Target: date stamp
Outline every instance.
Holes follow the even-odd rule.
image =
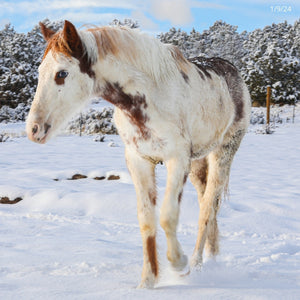
[[[293,9],[292,10],[292,6],[288,5],[273,5],[275,6],[270,6],[270,9],[272,13],[283,13],[288,14],[286,13],[291,13]]]

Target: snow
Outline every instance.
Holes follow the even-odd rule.
[[[136,214],[135,191],[125,164],[123,144],[118,136],[107,136],[104,142],[94,142],[92,136],[61,136],[44,145],[33,144],[22,136],[24,124],[0,124],[0,132],[11,131],[15,135],[5,143],[0,143],[0,197],[23,198],[18,204],[10,205],[0,204],[0,299],[183,299],[300,299],[300,161],[299,157],[300,143],[300,130],[299,113],[294,123],[282,123],[272,135],[255,134],[255,126],[251,126],[235,158],[232,169],[229,198],[222,203],[219,216],[220,240],[220,253],[216,260],[205,258],[201,272],[194,271],[188,276],[182,278],[170,270],[166,257],[166,243],[163,231],[159,227],[158,234],[161,275],[160,282],[154,290],[137,290],[142,268],[142,246]],[[186,254],[191,256],[196,239],[198,208],[196,192],[188,180],[183,196],[178,237]],[[165,186],[166,171],[164,166],[157,165],[159,206],[162,200]],[[120,175],[120,180],[93,180],[97,176],[107,176]],[[67,180],[76,173],[86,175],[85,179]],[[117,147],[108,147],[112,141]]]

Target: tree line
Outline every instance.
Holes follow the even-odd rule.
[[[300,100],[300,19],[292,25],[286,22],[277,24],[273,24],[262,29],[257,29],[251,32],[238,33],[238,26],[233,26],[222,21],[218,21],[208,29],[200,33],[194,29],[189,34],[180,29],[172,28],[167,33],[161,33],[157,38],[164,43],[170,43],[176,45],[187,58],[198,56],[212,57],[217,56],[228,60],[238,67],[248,86],[253,102],[257,104],[263,105],[265,101],[266,86],[270,85],[273,91],[272,98],[274,103],[283,104],[292,104]],[[28,33],[18,33],[11,24],[7,24],[0,32],[0,110],[6,107],[22,110],[27,110],[33,99],[38,79],[38,69],[45,47],[45,42],[37,25]],[[132,28],[138,28],[138,23],[131,20],[114,20],[111,24],[128,26]],[[44,23],[55,31],[63,27],[63,21],[53,22],[46,19]]]

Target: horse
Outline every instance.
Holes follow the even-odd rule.
[[[42,144],[57,134],[62,127],[94,96],[103,98],[115,106],[114,120],[121,138],[124,143],[126,163],[136,191],[138,216],[143,246],[143,264],[140,288],[153,288],[159,280],[160,268],[158,260],[156,237],[157,228],[156,209],[157,195],[155,175],[155,168],[158,162],[163,162],[167,170],[167,178],[165,194],[161,207],[159,221],[165,232],[167,243],[167,257],[174,270],[181,272],[193,270],[201,267],[204,248],[206,254],[213,257],[219,253],[217,214],[222,198],[227,190],[231,165],[234,156],[248,127],[250,111],[250,97],[246,86],[237,69],[229,62],[220,58],[209,58],[197,57],[187,60],[177,47],[161,43],[159,40],[140,31],[119,26],[108,26],[88,28],[78,30],[70,21],[65,21],[63,29],[56,33],[40,22],[40,27],[47,44],[39,69],[39,77],[36,93],[27,119],[26,130],[30,140]],[[177,237],[177,229],[183,189],[188,176],[196,189],[200,206],[197,241],[190,261],[183,251]]]

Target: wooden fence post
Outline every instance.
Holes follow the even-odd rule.
[[[266,105],[267,112],[266,115],[266,120],[267,126],[269,126],[270,120],[270,107],[271,91],[271,86],[267,86],[267,90]]]
[[[80,131],[80,138],[82,135],[82,113],[80,113],[79,121]]]

